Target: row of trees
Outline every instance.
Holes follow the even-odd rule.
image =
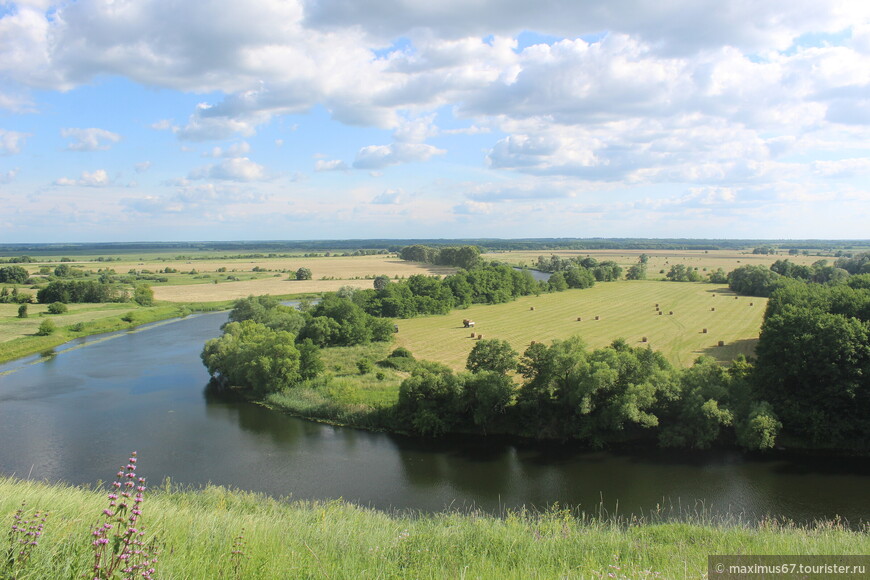
[[[752,366],[742,359],[725,368],[710,358],[702,357],[689,369],[674,369],[661,354],[646,348],[633,348],[620,339],[603,349],[589,350],[579,337],[546,345],[539,343],[530,346],[520,358],[507,342],[496,339],[479,341],[468,356],[467,373],[455,373],[441,364],[421,363],[400,388],[397,415],[404,428],[422,434],[435,435],[447,432],[486,429],[541,438],[580,439],[596,445],[625,440],[654,439],[663,447],[706,448],[718,443],[736,443],[748,449],[767,449],[773,446],[781,425],[770,403],[756,398],[751,383]],[[510,371],[518,371],[519,385],[515,384]]]
[[[479,247],[470,245],[458,246],[435,247],[416,244],[400,248],[399,257],[404,260],[456,267],[468,270],[478,266],[481,261],[480,256],[481,252]]]
[[[539,255],[533,269],[551,273],[562,272],[574,269],[584,269],[590,271],[596,281],[612,281],[617,280],[622,276],[623,268],[613,261],[605,261],[599,262],[597,259],[590,257],[583,258],[579,257],[561,257],[557,255],[552,255],[548,257]]]

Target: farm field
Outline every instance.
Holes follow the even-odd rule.
[[[609,260],[614,261],[624,268],[636,264],[640,255],[645,253],[649,258],[647,270],[649,279],[663,279],[672,266],[679,264],[698,268],[702,275],[722,267],[726,273],[738,267],[748,265],[762,265],[768,267],[780,259],[787,259],[796,264],[809,265],[819,260],[826,259],[831,265],[837,258],[815,255],[788,255],[784,253],[772,255],[752,254],[750,249],[745,252],[731,250],[555,250],[553,251],[516,251],[487,253],[482,256],[486,259],[502,261],[513,265],[532,267],[539,256],[557,255],[564,258],[591,257],[601,261]]]
[[[654,281],[621,281],[595,284],[594,288],[524,297],[514,302],[496,305],[477,305],[445,315],[397,321],[396,345],[408,348],[419,359],[440,361],[456,369],[463,369],[468,354],[476,341],[470,337],[472,329],[463,327],[463,318],[475,320],[474,332],[486,338],[505,339],[521,354],[532,340],[549,344],[551,340],[580,335],[592,349],[606,346],[617,338],[624,338],[632,346],[648,346],[661,352],[675,365],[690,366],[699,355],[706,354],[722,361],[731,360],[740,354],[751,355],[758,337],[767,299],[742,296],[738,297],[726,287],[701,283],[685,283]],[[664,314],[659,315],[655,308],[657,302]],[[719,341],[724,341],[726,346],[717,346]]]

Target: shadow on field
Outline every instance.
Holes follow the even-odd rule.
[[[748,339],[743,339],[735,341],[726,341],[724,346],[716,346],[717,340],[711,332],[711,345],[701,350],[700,353],[706,356],[710,356],[720,362],[727,363],[735,359],[738,355],[742,354],[749,358],[754,356],[755,348],[758,342],[758,338]]]

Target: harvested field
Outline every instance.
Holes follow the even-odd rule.
[[[525,265],[531,267],[537,260],[538,256],[546,256],[557,255],[564,258],[591,257],[599,261],[611,260],[626,268],[636,264],[640,255],[645,253],[649,258],[647,269],[649,279],[662,279],[672,266],[679,264],[694,268],[698,268],[702,275],[722,268],[726,273],[738,267],[746,265],[763,265],[768,267],[779,259],[787,259],[796,264],[809,265],[821,259],[827,259],[831,265],[837,258],[799,255],[790,256],[785,253],[774,255],[752,254],[750,250],[743,252],[731,250],[557,250],[555,251],[515,251],[484,254],[484,259],[497,260],[520,266]]]
[[[456,369],[463,368],[468,354],[475,343],[462,323],[463,317],[475,320],[476,330],[486,337],[507,340],[520,354],[534,341],[546,343],[579,334],[592,349],[605,346],[617,338],[625,338],[631,346],[648,346],[661,352],[675,365],[688,366],[700,355],[706,354],[723,361],[731,360],[739,354],[751,355],[758,337],[767,299],[754,298],[755,306],[750,308],[748,300],[734,300],[734,293],[722,286],[699,283],[683,283],[652,281],[622,281],[598,284],[590,289],[526,297],[511,303],[496,305],[479,305],[447,315],[397,321],[400,331],[396,336],[397,346],[407,347],[417,358],[440,361]],[[660,316],[655,307],[657,302],[664,311],[673,311],[674,315]],[[717,347],[719,340],[724,340],[727,346]]]

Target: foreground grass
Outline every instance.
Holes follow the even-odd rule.
[[[705,577],[708,554],[865,554],[870,552],[870,538],[866,531],[851,531],[832,523],[802,528],[770,521],[760,525],[733,523],[729,525],[701,521],[671,522],[601,519],[554,508],[545,513],[510,512],[498,518],[476,512],[447,512],[427,515],[405,512],[385,513],[339,501],[305,502],[279,500],[253,493],[210,486],[198,491],[148,490],[140,523],[161,547],[156,576],[164,579],[267,578],[656,578],[684,579]],[[42,509],[50,511],[42,539],[19,578],[81,579],[90,569],[92,558],[90,533],[106,503],[105,492],[0,477],[0,522],[8,530],[14,513],[24,501],[27,511]],[[235,539],[243,536],[242,558],[231,556]]]

